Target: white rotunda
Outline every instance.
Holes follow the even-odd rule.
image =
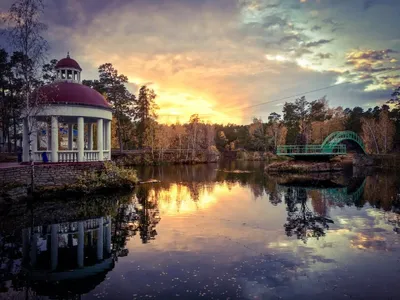
[[[30,120],[25,119],[23,129],[23,152],[22,159],[24,163],[30,161],[29,149],[31,149],[32,157],[35,162],[47,161],[52,163],[61,162],[81,162],[111,160],[111,131],[112,115],[111,106],[101,94],[89,87],[81,84],[81,68],[75,60],[68,56],[62,59],[56,64],[56,80],[52,83],[41,87],[32,94],[32,102],[36,110],[29,114]],[[97,135],[94,140],[94,131]],[[29,137],[29,130],[32,135]]]

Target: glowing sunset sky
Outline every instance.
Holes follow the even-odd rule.
[[[97,78],[97,68],[101,63],[110,62],[130,80],[129,90],[136,92],[138,85],[147,84],[157,91],[161,121],[186,121],[192,113],[198,113],[203,118],[216,122],[249,123],[253,116],[266,118],[271,111],[281,111],[284,100],[253,108],[246,108],[253,105],[348,81],[353,83],[305,95],[310,101],[326,95],[331,105],[341,105],[345,107],[361,106],[365,108],[383,102],[389,98],[394,86],[400,84],[400,71],[384,73],[400,66],[400,23],[399,19],[400,1],[396,0],[138,0],[84,0],[48,1],[45,18],[49,28],[47,35],[51,48],[49,58],[63,58],[67,51],[82,65],[84,79]],[[0,11],[5,12],[12,1],[7,0],[0,3]],[[294,101],[294,96],[285,101]]]

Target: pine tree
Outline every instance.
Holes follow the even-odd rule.
[[[146,86],[142,86],[139,91],[139,93],[134,105],[133,110],[133,115],[137,123],[137,132],[139,144],[139,148],[143,148],[146,140],[149,138],[145,135],[149,135],[149,128],[151,124],[151,121],[155,121],[157,118],[156,109],[157,111],[158,107],[155,103],[156,95],[154,90],[150,89]]]
[[[116,120],[117,126],[117,132],[120,150],[122,153],[124,144],[123,139],[123,121],[128,117],[133,116],[133,106],[136,100],[135,96],[128,91],[125,85],[128,81],[128,78],[122,74],[118,74],[118,72],[110,62],[102,65],[98,68],[100,80],[88,81],[83,82],[85,85],[92,86],[100,92],[104,94],[107,99],[111,104],[113,109],[113,114]]]

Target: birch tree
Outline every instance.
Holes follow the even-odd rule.
[[[376,120],[372,118],[361,118],[361,120],[363,135],[365,145],[369,151],[373,153],[378,154],[380,153],[378,144],[377,133],[377,128],[378,128]]]
[[[198,138],[198,132],[200,120],[198,114],[193,114],[190,118],[188,126],[188,142],[187,155],[186,159],[188,159],[188,157],[190,149],[192,150],[192,159],[194,159],[196,155],[197,146]]]
[[[388,110],[382,110],[379,115],[379,122],[377,128],[378,128],[379,136],[378,140],[383,154],[386,154],[391,151],[393,147],[393,143],[395,132],[395,125],[393,121],[389,119],[389,114]]]
[[[186,128],[182,125],[178,123],[173,126],[173,127],[177,142],[177,146],[179,150],[179,157],[181,157],[182,152],[182,148],[183,142],[186,136]]]
[[[25,109],[22,117],[28,128],[29,157],[31,162],[32,170],[31,174],[32,178],[31,182],[33,190],[34,170],[34,161],[31,147],[33,131],[35,127],[34,121],[34,117],[40,109],[40,104],[31,97],[34,89],[38,87],[39,83],[39,68],[43,63],[49,47],[47,42],[42,34],[47,30],[47,26],[40,20],[44,12],[44,0],[17,0],[11,7],[3,20],[7,24],[6,32],[9,41],[14,50],[21,53],[21,63],[18,71],[21,75],[23,85],[22,86],[21,92],[25,101]]]
[[[393,143],[395,132],[395,125],[393,121],[389,117],[389,112],[387,108],[382,110],[379,114],[379,118],[377,121],[374,117],[364,118],[361,119],[362,125],[364,142],[368,150],[373,153],[378,154],[386,154],[390,152],[393,147]]]

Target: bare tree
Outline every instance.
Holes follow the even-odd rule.
[[[379,115],[379,121],[378,125],[379,135],[379,140],[382,151],[385,154],[392,150],[394,137],[396,131],[394,122],[389,118],[389,114],[388,110],[382,110]]]
[[[386,154],[392,150],[394,137],[396,131],[394,122],[389,118],[389,113],[387,109],[383,109],[379,114],[379,119],[377,120],[371,117],[369,118],[361,118],[363,133],[364,141],[368,149],[374,153],[379,154]]]
[[[379,155],[379,148],[377,140],[377,134],[376,130],[378,126],[377,125],[375,119],[369,118],[361,118],[363,133],[364,140],[367,147],[371,152],[373,148],[372,144],[373,145],[375,146],[375,153]]]
[[[192,158],[193,160],[196,156],[196,152],[198,140],[198,129],[200,121],[198,114],[192,114],[190,118],[188,126],[188,136],[189,134],[188,142],[187,155],[186,159],[188,159],[189,152],[190,146],[192,149]]]
[[[179,157],[180,158],[181,158],[182,144],[182,140],[186,135],[186,131],[185,127],[178,123],[174,125],[174,132],[176,135],[178,141]]]

